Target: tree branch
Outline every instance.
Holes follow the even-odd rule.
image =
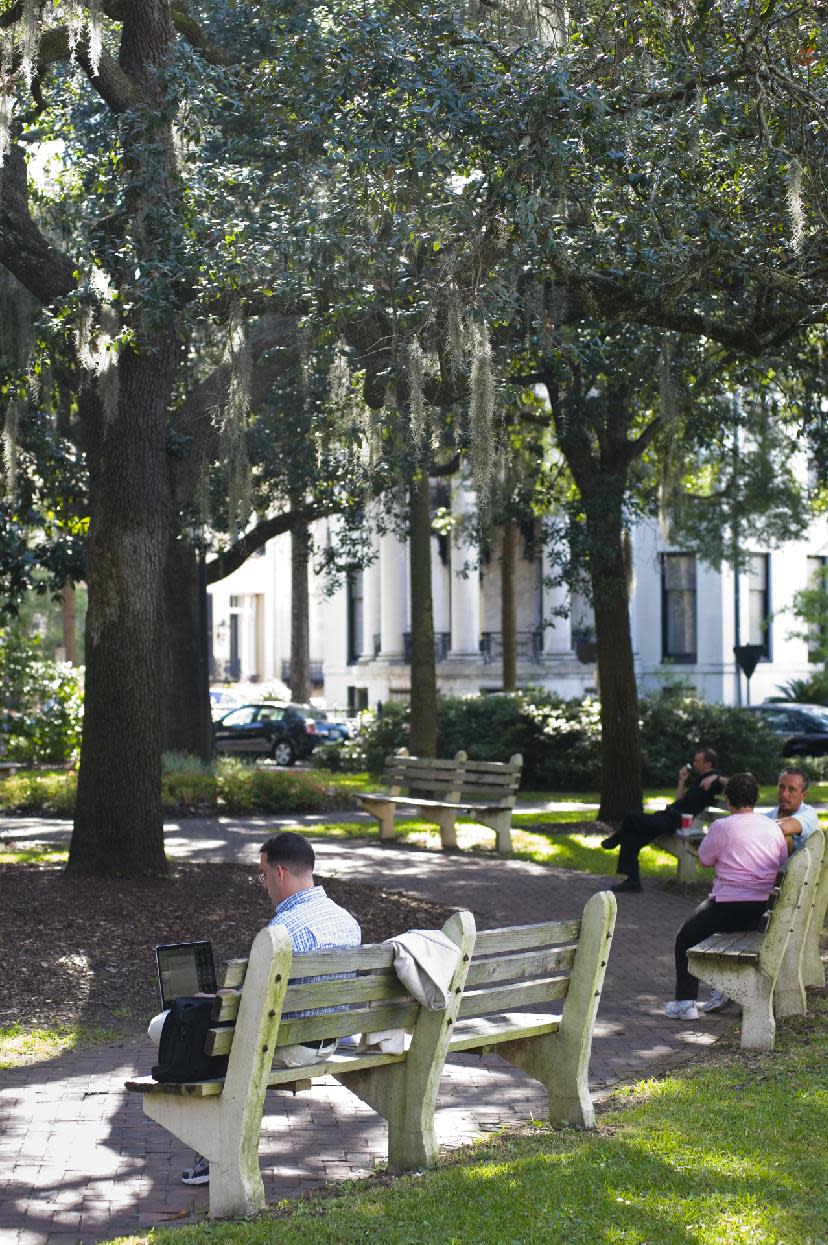
[[[29,210],[27,191],[27,173],[25,159],[19,145],[13,145],[0,172],[0,260],[16,278],[41,304],[46,305],[67,295],[75,288],[74,266],[72,261],[50,243],[33,222]]]
[[[230,549],[208,562],[206,566],[207,584],[215,584],[236,570],[258,549],[264,546],[270,539],[299,527],[307,525],[317,519],[336,512],[337,508],[334,502],[322,507],[309,506],[283,513],[263,521],[232,545]]]

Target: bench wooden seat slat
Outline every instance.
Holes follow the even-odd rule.
[[[465,991],[458,1016],[463,1019],[484,1015],[492,1012],[532,1005],[565,997],[568,987],[568,976],[559,976],[495,986],[489,989]]]
[[[499,929],[480,931],[477,935],[475,946],[475,958],[485,955],[506,953],[531,948],[577,942],[580,932],[580,920],[551,922],[528,926],[503,927]]]
[[[433,821],[439,828],[443,847],[457,847],[456,820],[460,813],[495,831],[497,851],[504,853],[511,850],[511,817],[522,772],[522,758],[516,754],[507,762],[470,762],[464,752],[458,752],[452,760],[412,757],[402,750],[385,760],[385,774],[388,790],[384,792],[370,792],[358,797],[362,807],[379,821],[381,840],[394,839],[394,809],[416,809],[424,820]]]
[[[240,989],[243,985],[248,963],[248,957],[238,958],[227,961],[225,975],[223,984],[224,988],[233,989]]]
[[[758,961],[763,936],[758,932],[745,932],[741,936],[727,935],[713,935],[693,947],[694,955],[712,955]]]
[[[459,1021],[448,1046],[452,1053],[475,1050],[485,1053],[487,1048],[503,1042],[555,1033],[560,1029],[561,1016],[551,1017],[547,1014],[518,1013],[504,1014]]]
[[[333,1077],[388,1121],[388,1158],[390,1170],[412,1170],[435,1164],[438,1152],[434,1124],[438,1087],[448,1052],[496,1049],[500,1056],[546,1086],[550,1121],[594,1126],[594,1111],[588,1085],[588,1067],[594,1023],[617,911],[615,897],[607,891],[589,899],[580,921],[560,921],[487,933],[477,950],[472,915],[456,913],[442,930],[460,951],[443,1011],[430,1011],[389,978],[388,948],[355,956],[353,950],[292,956],[287,931],[270,925],[256,936],[248,963],[238,962],[231,980],[244,980],[243,991],[226,996],[238,1010],[237,1022],[210,1029],[205,1051],[230,1054],[225,1079],[178,1085],[133,1080],[128,1086],[144,1095],[144,1112],[210,1160],[210,1216],[247,1216],[264,1208],[264,1192],[257,1160],[257,1143],[266,1088],[292,1092],[310,1089],[317,1078]],[[409,1049],[397,1054],[345,1045],[327,1060],[310,1051],[309,1062],[299,1067],[272,1067],[280,1048],[359,1033],[369,1034],[399,1028],[411,1034]],[[348,1008],[315,1015],[289,1015],[294,1007],[336,998]],[[347,966],[350,974],[323,981],[299,983],[311,966],[329,975]],[[361,960],[378,965],[366,973],[352,967]],[[480,988],[466,988],[471,967]]]
[[[471,988],[484,985],[490,985],[500,981],[517,980],[540,976],[547,976],[559,970],[569,970],[574,960],[575,946],[545,950],[529,955],[506,955],[490,959],[474,959],[469,969],[466,984],[467,991]]]

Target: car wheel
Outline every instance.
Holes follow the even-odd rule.
[[[271,752],[272,759],[280,766],[290,766],[294,763],[296,756],[293,746],[288,740],[279,740],[274,745]]]

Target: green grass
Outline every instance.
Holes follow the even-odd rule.
[[[80,1024],[58,1026],[51,1029],[41,1028],[27,1029],[17,1023],[4,1028],[0,1026],[0,1069],[7,1069],[33,1063],[40,1063],[66,1052],[100,1044],[117,1039],[121,1035],[118,1031],[99,1026],[92,1026]]]
[[[0,850],[0,864],[28,864],[65,863],[68,859],[68,850],[34,847],[16,848],[9,846],[2,846]]]
[[[823,998],[819,1017],[781,1027],[777,1051],[769,1056],[718,1050],[705,1065],[681,1069],[661,1080],[648,1080],[616,1095],[616,1108],[599,1116],[597,1133],[529,1127],[523,1135],[501,1134],[444,1162],[437,1170],[387,1181],[357,1181],[339,1186],[336,1195],[283,1204],[258,1220],[158,1229],[126,1238],[134,1245],[326,1245],[368,1241],[381,1245],[634,1245],[824,1245],[828,1237],[828,1184],[825,1178],[825,1156],[828,1151],[828,1026]]]

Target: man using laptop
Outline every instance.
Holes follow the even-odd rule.
[[[328,897],[321,886],[315,885],[313,877],[315,857],[312,845],[302,834],[284,831],[268,839],[260,849],[260,878],[276,908],[270,924],[282,925],[289,932],[294,955],[345,946],[358,946],[361,942],[360,926],[351,914]],[[274,1067],[293,1067],[326,1059],[335,1051],[335,1042],[281,1047],[274,1059]],[[189,1185],[204,1184],[209,1182],[209,1162],[202,1156],[196,1154],[192,1168],[182,1171],[182,1181]],[[336,1009],[320,1008],[300,1014],[312,1015]],[[312,979],[292,978],[293,983]]]

